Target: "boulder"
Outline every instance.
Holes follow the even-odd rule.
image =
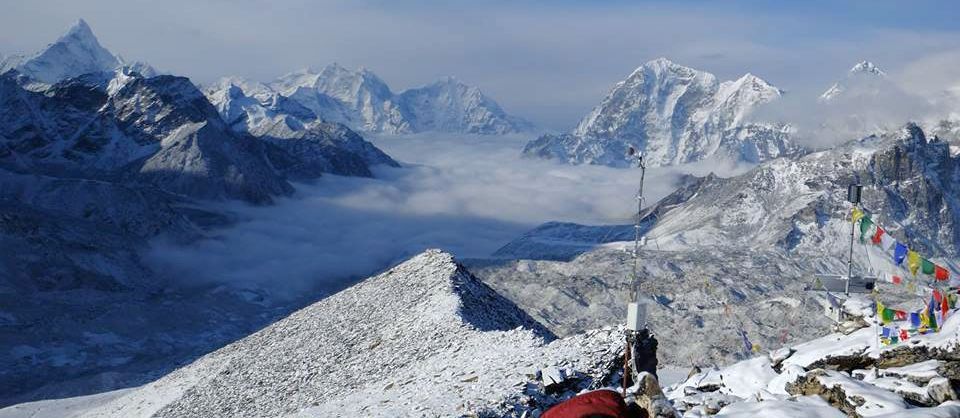
[[[930,380],[927,386],[927,393],[932,400],[937,404],[939,404],[953,400],[958,400],[958,397],[949,379],[941,377],[937,377]]]
[[[652,417],[674,418],[680,416],[679,414],[664,394],[655,375],[647,372],[641,372],[637,377],[637,383],[633,388],[635,401],[638,407],[647,412],[647,416]]]

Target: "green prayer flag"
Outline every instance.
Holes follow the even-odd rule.
[[[895,317],[895,312],[893,309],[887,308],[883,308],[881,319],[885,324],[893,321]]]
[[[861,220],[860,227],[861,241],[863,241],[865,237],[869,235],[870,228],[873,224],[873,223],[869,216],[864,216]]]
[[[922,271],[924,274],[933,275],[935,271],[935,264],[928,260],[924,258],[921,261],[921,267]]]

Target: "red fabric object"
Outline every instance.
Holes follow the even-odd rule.
[[[896,310],[894,313],[895,317],[893,318],[896,320],[906,320],[907,318],[907,312],[900,310]]]
[[[942,319],[945,321],[950,308],[949,305],[949,301],[947,297],[942,297],[941,300],[941,305]]]
[[[546,411],[541,417],[544,418],[581,418],[592,417],[629,418],[627,406],[619,393],[609,390],[597,390],[576,396],[553,407]]]
[[[882,237],[885,231],[881,228],[878,226],[875,233],[871,239],[873,244],[878,245],[881,243]]]
[[[938,265],[936,266],[935,267],[935,279],[938,281],[945,281],[949,279],[949,271],[944,268],[944,267]]]
[[[899,336],[901,341],[905,341],[909,339],[909,337],[908,333],[906,329],[900,329]]]
[[[902,283],[902,279],[900,276],[894,275],[892,277],[892,282],[895,284],[899,285]]]
[[[940,303],[942,299],[941,293],[936,289],[934,289],[933,292],[932,296],[934,300],[938,303]]]

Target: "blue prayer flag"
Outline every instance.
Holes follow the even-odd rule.
[[[910,312],[910,320],[911,326],[915,328],[919,328],[921,324],[921,320],[920,313],[918,312]]]
[[[894,255],[894,263],[897,265],[901,265],[905,258],[908,252],[908,248],[904,244],[897,242],[895,246]]]

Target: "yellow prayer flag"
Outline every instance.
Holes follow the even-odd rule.
[[[884,309],[885,309],[884,305],[878,299],[876,303],[877,309],[877,318],[880,319],[882,318]]]
[[[852,222],[855,223],[864,217],[864,212],[857,207],[853,207],[852,210]]]
[[[919,254],[915,251],[912,250],[908,250],[907,259],[909,269],[914,276],[917,274],[921,262]]]

